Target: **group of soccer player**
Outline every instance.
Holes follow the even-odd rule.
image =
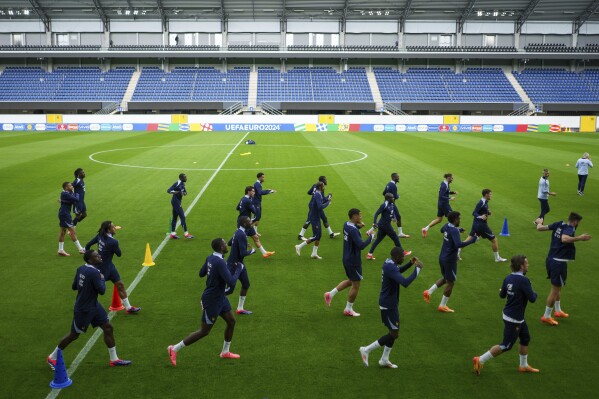
[[[393,173],[383,192],[384,201],[375,213],[372,225],[366,232],[367,238],[363,241],[360,229],[365,226],[360,209],[350,208],[343,230],[343,262],[346,278],[323,296],[328,308],[336,294],[349,287],[344,316],[360,317],[353,307],[362,281],[362,250],[371,245],[365,259],[373,261],[376,247],[387,235],[395,245],[382,267],[382,284],[379,299],[382,321],[389,332],[369,345],[358,348],[363,362],[368,367],[369,353],[383,346],[383,354],[379,361],[380,367],[397,368],[388,358],[400,328],[399,305],[399,286],[408,287],[424,267],[423,262],[402,247],[400,238],[411,238],[403,232],[401,216],[397,207],[399,174]],[[221,358],[237,359],[241,356],[230,351],[236,320],[227,296],[234,292],[238,279],[241,286],[236,315],[252,315],[244,306],[250,283],[244,259],[257,251],[247,244],[250,237],[265,259],[275,254],[265,249],[261,242],[258,227],[261,218],[262,196],[277,192],[272,189],[262,189],[265,173],[258,173],[255,185],[247,185],[237,207],[237,228],[229,241],[216,237],[211,244],[213,253],[207,257],[198,275],[206,278],[206,288],[202,295],[202,313],[200,329],[192,333],[178,343],[167,347],[170,362],[176,367],[178,351],[208,335],[219,315],[226,323]],[[105,280],[112,280],[128,313],[137,313],[141,308],[130,306],[125,287],[112,261],[113,255],[122,256],[117,240],[113,236],[119,228],[110,221],[103,222],[96,236],[83,248],[76,239],[75,225],[86,217],[84,199],[85,187],[83,180],[86,172],[77,168],[74,183],[65,182],[61,194],[59,256],[69,256],[64,250],[64,235],[68,232],[87,262],[78,269],[72,287],[78,292],[71,332],[63,338],[47,360],[51,367],[55,367],[57,350],[63,349],[90,325],[102,328],[109,351],[111,366],[127,365],[131,363],[117,358],[112,328],[105,311],[97,301],[97,296],[105,293]],[[439,257],[441,276],[423,295],[425,302],[430,303],[431,296],[438,288],[446,286],[437,311],[445,313],[454,313],[447,305],[457,279],[458,263],[461,258],[461,249],[484,237],[490,241],[496,262],[508,262],[499,255],[497,238],[488,226],[489,208],[492,190],[485,188],[472,213],[473,223],[467,238],[462,242],[461,213],[452,210],[450,203],[458,193],[450,188],[454,177],[448,172],[439,187],[437,217],[421,230],[425,239],[430,228],[448,218],[441,228],[443,240]],[[539,372],[527,363],[530,335],[524,316],[527,302],[535,302],[537,296],[526,274],[529,264],[525,255],[515,255],[510,260],[511,274],[506,277],[500,291],[500,298],[508,298],[503,312],[504,336],[502,343],[473,358],[474,372],[479,375],[485,362],[511,349],[518,339],[520,343],[520,365],[518,370],[522,372]],[[551,281],[551,288],[542,322],[552,326],[559,325],[555,318],[568,318],[568,314],[561,309],[561,289],[566,283],[567,263],[575,258],[574,242],[591,240],[591,236],[584,234],[575,237],[575,231],[583,217],[573,211],[567,220],[545,225],[542,217],[535,221],[537,231],[552,231],[551,246],[546,261],[547,274]],[[332,203],[332,194],[325,195],[326,177],[320,176],[307,193],[310,197],[308,217],[298,236],[302,242],[294,247],[299,257],[303,247],[314,243],[311,258],[319,260],[318,249],[322,235],[322,223],[332,239],[340,235],[331,229],[324,210]],[[186,195],[187,176],[182,173],[179,178],[166,192],[172,196],[172,221],[170,239],[178,239],[176,229],[179,218],[187,239],[195,238],[188,232],[181,198]],[[312,237],[304,237],[309,225],[312,229]],[[414,270],[408,277],[402,275],[413,266]],[[75,219],[71,220],[71,207],[75,212]],[[90,250],[97,243],[98,251]]]

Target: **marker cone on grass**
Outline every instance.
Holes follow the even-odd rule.
[[[146,245],[146,248],[144,262],[143,261],[142,266],[147,266],[145,267],[154,266],[155,264],[153,261],[151,252],[150,247],[148,242]]]
[[[115,284],[113,291],[111,307],[110,305],[109,309],[111,311],[119,311],[125,309],[125,308],[122,303],[122,302],[117,288]]]
[[[505,219],[504,217],[504,222],[502,230],[500,234],[500,236],[505,236],[509,237],[510,236],[508,226],[507,216]]]
[[[56,389],[60,389],[65,388],[72,385],[73,381],[69,378],[64,361],[62,354],[62,350],[58,348],[54,375],[54,379],[49,383],[50,387]]]

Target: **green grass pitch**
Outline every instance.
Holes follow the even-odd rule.
[[[597,388],[599,324],[596,295],[597,283],[599,171],[591,170],[584,198],[577,195],[575,162],[584,151],[599,154],[598,136],[590,134],[295,133],[250,133],[257,146],[239,145],[225,162],[188,216],[188,225],[196,240],[169,241],[130,296],[131,304],[144,307],[139,315],[118,314],[113,320],[119,357],[133,360],[131,368],[108,368],[108,352],[100,338],[71,377],[75,384],[59,393],[61,398],[100,397],[144,398],[203,397],[273,398],[450,398],[467,397],[506,398],[593,397]],[[188,174],[186,209],[246,133],[1,133],[0,138],[1,200],[0,303],[2,307],[0,397],[41,398],[48,396],[53,375],[44,360],[70,326],[75,293],[70,288],[75,269],[83,263],[79,256],[57,257],[58,201],[62,181],[72,181],[75,167],[86,169],[88,218],[76,228],[83,244],[93,237],[102,221],[109,219],[124,227],[117,235],[124,255],[115,262],[127,287],[141,270],[146,242],[155,250],[165,237],[172,208],[166,190],[182,171]],[[401,331],[390,358],[400,369],[378,369],[380,351],[371,353],[371,368],[363,367],[357,350],[385,333],[378,307],[381,265],[392,246],[388,239],[376,249],[377,261],[363,262],[364,278],[355,309],[363,315],[353,319],[342,316],[347,290],[336,296],[330,309],[325,308],[322,295],[345,277],[341,262],[342,240],[323,238],[319,251],[322,261],[310,260],[308,247],[298,259],[293,249],[307,213],[307,191],[320,175],[327,175],[333,200],[326,212],[335,231],[340,231],[351,207],[361,208],[366,223],[370,223],[392,171],[401,173],[399,206],[405,231],[413,236],[402,243],[424,261],[425,269],[409,288],[400,290]],[[469,231],[472,211],[484,187],[492,188],[490,228],[498,235],[507,216],[511,236],[498,239],[503,258],[524,252],[530,260],[529,276],[540,299],[527,307],[527,318],[532,335],[529,362],[542,370],[539,375],[519,375],[517,348],[488,363],[478,377],[471,372],[471,359],[502,340],[502,301],[497,292],[510,266],[495,263],[487,240],[464,249],[456,286],[449,304],[457,313],[444,315],[435,311],[442,292],[437,290],[428,306],[421,295],[439,276],[440,225],[432,228],[425,240],[419,232],[436,214],[437,189],[444,173],[454,173],[452,188],[460,193],[452,208],[463,213],[462,226]],[[231,350],[242,355],[238,361],[219,360],[225,323],[219,319],[211,335],[180,352],[176,369],[169,364],[166,348],[200,327],[200,297],[206,282],[197,275],[215,237],[229,238],[235,230],[236,204],[260,170],[266,173],[265,188],[276,188],[278,193],[263,198],[262,243],[277,254],[266,260],[255,254],[246,261],[252,283],[245,306],[255,314],[238,318]],[[597,236],[590,242],[577,244],[577,261],[571,265],[561,301],[571,317],[554,328],[539,323],[549,289],[544,263],[551,235],[536,232],[531,222],[538,216],[537,183],[544,167],[551,169],[551,189],[559,194],[550,199],[551,211],[545,221],[561,220],[574,210],[585,216],[578,231]],[[91,329],[64,351],[67,368],[92,335]],[[108,308],[112,286],[109,282],[101,304]],[[74,255],[75,247],[68,239],[64,248]],[[236,307],[239,286],[229,301]]]

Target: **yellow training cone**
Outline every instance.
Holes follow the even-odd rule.
[[[142,266],[154,266],[155,264],[153,261],[150,248],[149,243],[146,244],[145,258],[143,264],[142,262]]]

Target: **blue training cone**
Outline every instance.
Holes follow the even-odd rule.
[[[73,381],[68,377],[68,375],[62,354],[62,350],[58,349],[53,381],[50,382],[50,387],[56,389],[60,389],[65,388],[72,385]]]
[[[500,236],[505,236],[509,237],[510,236],[508,226],[507,216],[506,218],[505,216],[504,221],[504,222],[502,230],[500,234]]]

